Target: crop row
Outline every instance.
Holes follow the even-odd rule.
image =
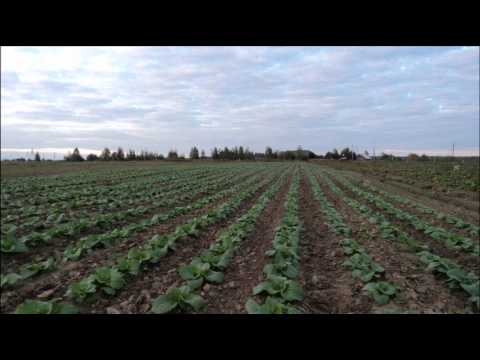
[[[145,245],[136,247],[131,249],[126,256],[122,256],[115,261],[114,265],[97,268],[92,273],[81,280],[70,285],[67,291],[66,296],[77,302],[81,302],[90,297],[98,291],[102,291],[109,295],[113,295],[126,285],[128,279],[131,279],[143,271],[148,264],[152,265],[156,263],[170,252],[175,250],[175,244],[179,241],[191,237],[196,237],[203,230],[233,215],[243,202],[253,197],[266,184],[257,182],[256,184],[242,191],[235,197],[229,201],[220,205],[206,214],[177,227],[173,232],[162,236],[154,235]],[[18,312],[22,312],[26,305],[33,303],[28,300],[17,308]],[[267,181],[272,181],[272,173]]]
[[[340,243],[343,248],[344,254],[350,257],[342,264],[352,270],[352,277],[360,279],[365,285],[363,289],[367,291],[379,305],[387,304],[391,298],[395,297],[398,291],[398,287],[387,281],[381,279],[385,277],[385,270],[380,264],[376,263],[363,247],[355,240],[351,238],[352,234],[352,230],[345,222],[342,216],[330,202],[321,189],[315,176],[309,170],[308,176],[315,198],[319,202],[322,212],[327,220],[327,225],[338,235],[343,237]]]
[[[82,187],[89,185],[101,186],[113,182],[127,182],[131,180],[135,180],[139,178],[152,176],[167,173],[172,170],[177,170],[178,167],[164,167],[156,170],[138,169],[133,170],[129,169],[118,169],[114,171],[93,171],[83,170],[80,177],[78,173],[60,175],[62,176],[37,176],[16,178],[2,181],[2,197],[7,194],[18,196],[27,196],[31,191],[42,192],[47,192],[53,189],[63,188],[71,190],[77,187]]]
[[[199,194],[206,193],[212,193],[223,187],[230,182],[238,180],[238,177],[233,176],[213,180],[204,184],[198,184],[192,183],[182,189],[179,193],[171,194],[173,197],[155,202],[149,207],[141,206],[123,211],[98,215],[92,218],[82,218],[62,224],[58,224],[49,230],[42,232],[32,232],[20,238],[16,238],[16,227],[12,226],[6,231],[6,236],[1,238],[1,251],[6,253],[11,252],[24,252],[28,251],[28,246],[37,246],[40,244],[47,244],[56,238],[67,237],[71,238],[93,228],[97,228],[107,230],[115,226],[118,222],[137,218],[155,209],[170,206],[175,206],[187,200],[190,200]]]
[[[78,230],[94,227],[101,227],[105,225],[111,225],[113,220],[123,220],[128,216],[139,216],[144,214],[153,209],[170,205],[169,201],[183,193],[191,195],[192,190],[198,187],[201,189],[207,185],[218,183],[225,179],[219,176],[224,174],[213,174],[213,175],[196,178],[188,178],[163,188],[152,189],[144,193],[139,191],[135,193],[128,192],[129,198],[125,200],[120,197],[109,203],[106,209],[99,209],[91,208],[83,214],[74,212],[68,217],[66,213],[50,212],[47,213],[47,218],[34,217],[27,222],[16,226],[15,231],[18,235],[18,230],[23,230],[27,231],[32,228],[36,230],[46,229],[56,225],[56,230],[51,230],[46,233],[47,241],[52,237],[64,236],[66,235],[71,236],[76,233],[70,229],[80,228]],[[102,212],[112,211],[114,207],[121,208],[127,208],[127,210],[113,213],[103,214],[96,214],[95,210]],[[34,232],[28,236],[42,240],[39,232]],[[111,199],[107,198],[97,200],[103,204]],[[6,233],[11,225],[2,224]],[[136,209],[131,207],[137,205]],[[147,203],[150,206],[143,206]],[[166,196],[170,199],[165,200]]]
[[[119,183],[114,185],[99,187],[94,185],[74,190],[61,188],[46,192],[38,192],[33,191],[29,197],[21,198],[13,196],[2,202],[2,210],[4,214],[4,221],[8,220],[11,221],[41,215],[48,211],[60,211],[78,209],[86,206],[99,205],[107,203],[109,199],[128,195],[137,192],[141,189],[149,188],[152,185],[160,185],[176,181],[183,176],[176,173],[172,173],[167,175],[163,174],[145,179],[137,179],[136,181],[128,183]]]
[[[193,258],[190,264],[182,267],[178,270],[181,277],[184,281],[182,285],[171,289],[165,294],[160,296],[153,301],[151,312],[159,314],[173,312],[194,310],[195,311],[203,310],[207,305],[204,299],[198,294],[199,290],[205,282],[216,284],[222,283],[224,279],[223,273],[230,263],[237,249],[248,235],[252,233],[255,228],[258,219],[266,207],[272,200],[278,192],[287,177],[283,176],[264,193],[250,209],[233,224],[220,234],[212,245],[197,257]]]
[[[435,240],[442,241],[450,248],[467,252],[480,257],[480,249],[479,244],[475,245],[472,239],[456,234],[454,234],[442,228],[434,226],[431,224],[422,220],[416,216],[395,207],[390,203],[386,201],[379,196],[360,189],[352,184],[344,178],[336,174],[329,172],[329,174],[358,196],[373,204],[398,220],[407,223],[431,238]]]
[[[363,184],[361,185],[366,189],[384,196],[385,197],[398,203],[406,205],[416,209],[425,214],[433,216],[440,221],[444,221],[449,224],[453,225],[455,228],[462,229],[469,231],[470,235],[476,237],[480,236],[480,227],[474,224],[470,224],[459,218],[436,210],[402,196],[390,193],[369,185]]]
[[[272,244],[273,248],[264,254],[272,259],[264,268],[265,280],[253,288],[253,295],[266,295],[265,300],[260,304],[251,298],[248,299],[245,306],[248,313],[253,314],[295,314],[301,312],[295,308],[294,303],[303,300],[304,294],[302,287],[298,281],[300,261],[299,248],[302,226],[299,216],[299,201],[300,175],[298,171],[295,174],[284,204],[285,214],[279,226],[276,230],[275,236]]]
[[[438,273],[445,277],[446,281],[450,288],[464,290],[470,297],[470,301],[478,305],[480,287],[479,278],[474,274],[463,269],[461,266],[450,260],[432,253],[428,246],[424,244],[420,244],[414,239],[389,222],[383,215],[356,201],[350,198],[341,190],[327,177],[323,175],[323,179],[330,189],[368,221],[379,226],[382,238],[386,240],[394,240],[406,245],[410,250],[414,251],[421,261],[428,265],[426,270]]]
[[[161,214],[157,214],[137,224],[130,224],[122,228],[96,235],[89,235],[80,239],[77,243],[66,248],[63,255],[63,260],[55,260],[50,267],[40,266],[50,260],[49,258],[24,265],[19,273],[14,272],[2,276],[2,286],[14,284],[20,280],[24,280],[42,272],[53,270],[59,263],[77,260],[86,253],[102,247],[110,247],[120,242],[125,241],[131,237],[149,229],[150,228],[173,219],[178,216],[187,214],[192,211],[200,209],[211,203],[223,198],[229,194],[233,194],[237,191],[247,188],[256,182],[260,179],[260,175],[257,175],[244,182],[226,189],[213,195],[205,197],[190,205],[177,207],[168,212]],[[28,276],[23,276],[24,270],[32,267],[38,270],[35,273],[27,272]]]
[[[193,175],[207,175],[213,173],[222,173],[222,169],[216,169],[213,171],[206,169],[194,169],[181,172],[163,173],[159,175],[126,183],[122,182],[114,185],[100,187],[95,185],[88,187],[84,187],[74,191],[70,189],[59,189],[52,191],[34,193],[27,198],[22,199],[10,198],[8,202],[8,206],[3,207],[5,219],[15,219],[19,217],[29,217],[43,214],[47,209],[51,208],[58,211],[111,203],[111,199],[119,199],[132,197],[130,195],[153,187],[158,189],[160,185],[171,183],[187,178]]]

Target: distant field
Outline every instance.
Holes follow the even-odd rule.
[[[438,190],[446,192],[458,191],[473,192],[477,194],[480,190],[480,185],[479,158],[470,158],[472,159],[452,160],[443,159],[436,161],[383,161],[379,160],[375,161],[321,161],[323,163],[338,169],[358,171],[357,172],[382,178],[384,180],[390,180],[402,182],[406,184],[419,186],[424,189],[429,189]]]
[[[175,163],[168,161],[1,164],[1,313],[40,313],[240,313],[478,313],[480,297],[478,164],[335,161],[318,160],[306,162],[217,162],[207,161]]]
[[[27,162],[1,162],[1,178],[5,178],[23,176],[50,175],[60,175],[73,172],[84,171],[110,170],[115,171],[119,169],[126,169],[157,168],[160,166],[170,166],[174,165],[179,166],[189,166],[195,162],[189,161],[179,161],[175,162],[169,161],[109,161],[108,162],[100,161],[69,162],[61,161],[47,161],[37,162],[33,161]],[[202,160],[202,163],[213,163],[210,161],[206,160]]]

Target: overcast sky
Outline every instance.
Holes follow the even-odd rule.
[[[456,154],[479,154],[479,47],[34,47],[1,47],[1,139],[2,157],[23,155],[32,148],[43,153],[64,152],[78,146],[84,154],[105,147],[156,151],[166,154],[171,147],[187,155],[191,146],[196,145],[209,153],[213,146],[243,145],[262,152],[268,144],[275,149],[294,149],[299,145],[318,153],[353,145],[359,151],[376,149],[377,154],[384,150],[399,155],[414,152],[433,154],[447,154],[455,142]]]

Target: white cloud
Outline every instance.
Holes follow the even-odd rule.
[[[413,148],[440,149],[454,141],[466,149],[478,147],[479,81],[478,73],[479,49],[475,47],[233,47],[54,47],[29,48],[2,47],[2,146],[9,148],[68,148],[78,146],[93,148],[128,146],[166,152],[173,147],[186,154],[193,143],[208,150],[217,145],[246,145],[258,151],[269,145],[278,150],[299,145],[320,152],[352,143],[365,148]]]

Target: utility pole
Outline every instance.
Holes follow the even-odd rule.
[[[455,157],[455,145],[453,142],[452,147],[452,156]]]

